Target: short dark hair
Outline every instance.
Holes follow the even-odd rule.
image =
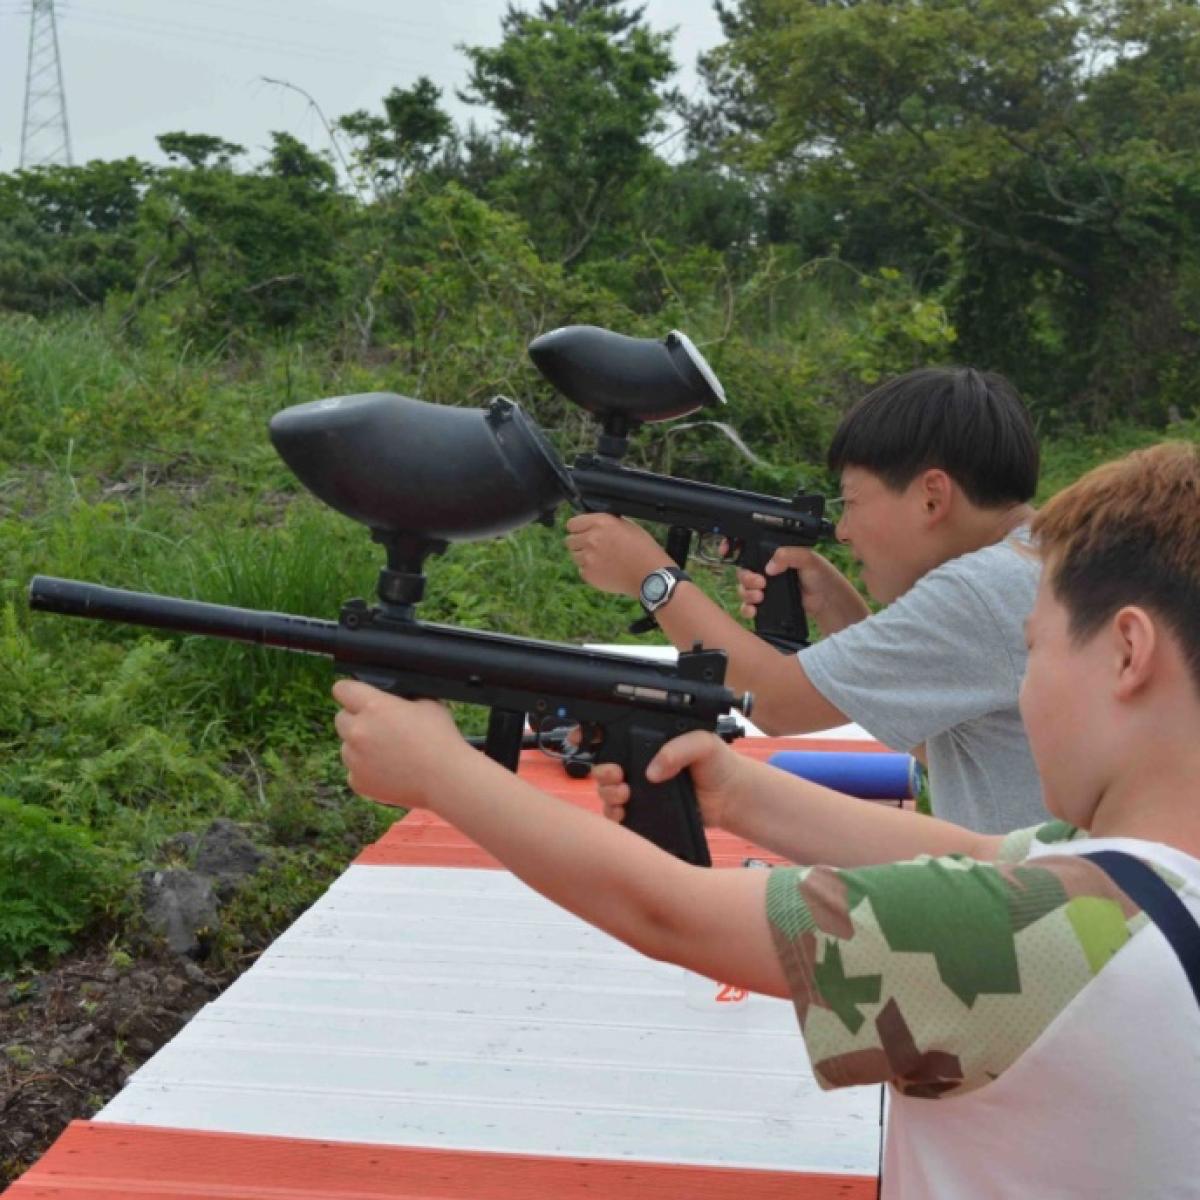
[[[1158,615],[1177,635],[1194,684],[1200,690],[1200,449],[1192,443],[1167,442],[1128,454],[1124,458],[1097,467],[1051,499],[1035,517],[1030,528],[1039,553],[1045,560],[1053,592],[1067,610],[1071,634],[1077,642],[1085,641],[1124,605],[1142,606]]]
[[[902,491],[922,472],[933,467],[947,472],[972,503],[984,509],[1028,501],[1036,491],[1039,469],[1039,452],[1030,417],[1015,387],[1001,375],[965,367],[933,367],[914,370],[880,385],[854,404],[844,416],[826,454],[829,469],[836,474],[849,465],[875,472],[893,491]]]

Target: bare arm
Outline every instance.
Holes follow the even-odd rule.
[[[462,742],[447,711],[432,702],[407,702],[357,682],[339,681],[334,693],[345,709],[335,718],[352,787],[363,795],[391,804],[432,809],[489,852],[527,884],[556,903],[652,958],[673,962],[718,980],[770,995],[790,995],[774,946],[766,913],[766,872],[705,869],[688,865],[614,823],[543,794]]]
[[[795,863],[855,867],[910,859],[922,855],[963,855],[982,861],[994,860],[1004,838],[977,834],[953,823],[883,804],[853,798],[749,759],[745,760],[754,777],[745,802],[732,809],[725,828]]]
[[[669,604],[656,613],[660,627],[675,647],[687,649],[700,639],[706,646],[723,648],[729,656],[727,684],[735,690],[748,690],[754,693],[753,721],[766,733],[779,736],[822,730],[847,723],[850,719],[813,686],[796,655],[784,654],[740,624],[697,587],[686,583],[679,586]]]
[[[813,687],[796,656],[783,654],[742,625],[693,584],[680,584],[670,602],[656,614],[661,630],[679,650],[690,649],[696,642],[726,651],[729,657],[727,684],[735,690],[751,690],[755,695],[754,722],[765,732],[778,735],[808,732],[845,724],[849,718]],[[636,597],[642,579],[652,570],[672,563],[668,555],[649,534],[629,521],[603,514],[588,514],[569,521],[568,547],[586,581],[603,590]]]
[[[798,864],[856,867],[910,859],[922,855],[963,855],[982,861],[994,861],[1004,838],[983,835],[935,818],[853,798],[735,753],[712,735],[693,732],[667,744],[655,759],[670,777],[682,769],[690,769],[706,826],[721,827]],[[607,815],[620,821],[629,794],[619,766],[604,763],[593,770]]]
[[[430,808],[471,838],[542,895],[647,955],[756,991],[780,997],[790,994],[775,948],[766,912],[766,872],[704,869],[685,864],[616,824],[549,797],[466,746],[445,709],[432,701],[407,702],[358,682],[340,680],[333,693],[343,708],[335,719],[352,788],[388,805]],[[688,767],[705,814],[748,808],[761,793],[762,813],[745,818],[749,827],[775,811],[798,828],[800,860],[824,859],[832,865],[858,865],[929,853],[984,854],[1001,839],[983,839],[955,826],[854,801],[737,755],[713,734],[690,733],[667,744],[648,769],[651,779],[664,779]]]

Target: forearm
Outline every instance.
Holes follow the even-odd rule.
[[[871,616],[871,609],[846,580],[847,593],[837,597],[837,603],[827,603],[809,615],[823,637],[831,636]]]
[[[726,685],[735,691],[753,691],[755,703],[751,717],[764,732],[780,735],[810,732],[845,723],[846,717],[814,690],[793,655],[785,655],[738,622],[695,585],[680,586],[668,604],[656,614],[661,630],[679,650],[689,650],[698,642],[711,649],[723,649],[728,655]]]
[[[670,930],[678,924],[680,914],[675,911],[686,894],[683,880],[702,869],[687,865],[641,837],[597,815],[544,794],[482,755],[464,751],[470,755],[437,788],[428,806],[499,860],[502,864],[540,894],[651,957],[661,957]]]
[[[746,758],[743,785],[734,801],[726,806],[725,824],[729,831],[796,863],[852,867],[907,860],[918,856],[960,854],[987,861],[993,859],[1003,838],[981,835],[949,822],[839,793]]]

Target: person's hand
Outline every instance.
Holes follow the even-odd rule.
[[[442,784],[457,758],[461,762],[463,753],[475,753],[461,737],[447,708],[432,700],[407,701],[358,681],[342,679],[333,686],[333,696],[341,707],[333,722],[342,741],[341,757],[348,770],[348,783],[356,793],[384,804],[408,808],[428,806],[431,789]]]
[[[737,573],[741,615],[752,619],[764,598],[767,577],[774,577],[789,569],[797,571],[805,612],[825,635],[837,632],[869,615],[868,607],[849,580],[827,559],[807,547],[787,546],[778,549],[766,565],[766,576],[740,568]]]
[[[657,568],[673,565],[673,561],[651,534],[632,522],[610,514],[587,513],[574,516],[567,523],[566,546],[584,581],[603,591],[637,597],[644,577]]]
[[[673,777],[685,769],[689,770],[704,825],[711,828],[727,828],[730,815],[741,799],[745,763],[717,734],[697,730],[685,734],[665,744],[647,767],[647,779],[653,783],[660,783]],[[592,768],[605,816],[618,822],[623,821],[630,793],[621,765],[612,763],[599,763]]]

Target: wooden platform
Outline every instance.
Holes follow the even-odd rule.
[[[652,962],[546,902],[430,813],[414,813],[391,828],[237,981],[144,1066],[93,1121],[75,1123],[7,1196],[194,1200],[222,1198],[468,1200],[531,1200],[535,1197],[688,1200],[873,1198],[879,1147],[880,1089],[820,1093],[813,1080],[790,1003],[757,996],[741,1001],[719,1000],[715,986],[668,964]],[[569,780],[558,764],[529,751],[521,774],[571,803],[596,806],[592,782]],[[746,843],[719,833],[711,839],[716,864],[737,867],[746,856],[770,857]],[[745,739],[737,748],[760,759],[797,740]],[[827,748],[868,750],[869,743],[825,740]]]

